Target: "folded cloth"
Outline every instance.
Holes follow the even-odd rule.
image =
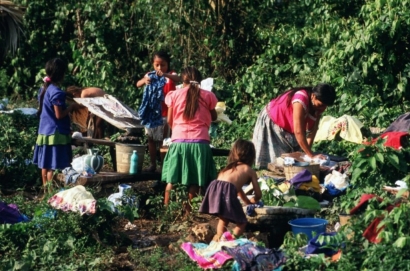
[[[251,216],[255,215],[256,214],[255,209],[256,208],[260,208],[264,206],[264,205],[263,201],[259,201],[258,203],[254,204],[247,205],[246,210],[246,215]]]
[[[70,167],[66,167],[68,168],[63,169],[62,173],[65,175],[65,182],[66,186],[67,184],[76,183],[76,182],[78,178],[81,174],[77,172],[74,168]]]
[[[307,182],[311,182],[312,180],[312,173],[305,169],[295,175],[290,181],[290,182],[295,188],[299,188],[299,186],[303,183]]]

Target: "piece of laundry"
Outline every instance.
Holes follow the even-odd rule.
[[[389,132],[409,132],[410,130],[410,112],[409,112],[399,116],[399,117],[388,126],[388,128],[383,131],[384,133]]]
[[[93,196],[90,192],[86,191],[85,187],[81,185],[76,186],[66,190],[61,191],[56,194],[49,199],[48,202],[52,207],[56,209],[60,209],[65,212],[71,211],[80,213],[80,215],[87,214],[94,214],[96,211],[96,201]]]
[[[233,258],[222,250],[222,246],[229,247],[234,247],[245,244],[251,242],[247,239],[234,239],[232,235],[228,232],[224,233],[219,242],[212,241],[209,245],[202,243],[194,243],[186,242],[181,244],[181,249],[186,252],[189,257],[194,261],[197,262],[200,267],[204,269],[215,269],[220,268],[224,265],[226,261],[227,261]],[[230,241],[224,241],[228,239]]]
[[[331,233],[321,233],[309,240],[308,245],[305,252],[307,254],[324,254],[327,256],[332,256],[338,252],[338,248],[339,244],[332,244],[330,245],[325,242],[320,242],[318,241],[319,237],[324,236],[334,236],[338,233],[334,232],[329,232]]]
[[[66,168],[62,170],[63,175],[64,173],[65,179],[65,183],[66,185],[76,183],[76,182],[78,178],[81,174],[74,169],[75,168],[70,167],[66,167]]]
[[[311,180],[310,182],[306,182],[300,183],[300,184],[297,189],[302,190],[308,191],[312,191],[316,193],[321,193],[322,188],[321,188],[319,180],[315,175],[312,175]]]
[[[334,192],[337,194],[335,195],[339,194],[345,190],[349,185],[349,177],[345,174],[343,174],[335,170],[333,170],[330,174],[326,175],[324,182],[325,188],[329,188],[329,190],[333,190],[333,188],[339,191],[341,191],[340,192],[334,191],[331,194]]]
[[[270,271],[274,270],[279,267],[286,262],[286,258],[284,254],[281,250],[270,249],[249,243],[234,248],[224,247],[221,249],[234,258],[237,263],[237,268],[232,270],[245,271],[251,271],[255,270],[262,271]]]
[[[154,128],[163,125],[163,121],[161,113],[161,102],[164,101],[164,97],[163,88],[166,82],[165,76],[158,76],[155,70],[146,75],[151,79],[150,84],[145,87],[142,100],[141,105],[138,111],[139,116],[141,120],[141,124],[148,128]]]
[[[295,188],[299,188],[299,186],[303,183],[307,182],[311,182],[312,180],[312,174],[308,170],[304,169],[303,170],[296,174],[290,181],[290,182]]]
[[[383,200],[383,199],[373,194],[363,194],[360,199],[358,204],[353,208],[350,211],[350,215],[358,213],[364,210],[367,206],[368,201],[373,198],[376,198],[378,202],[384,201]]]
[[[264,206],[264,205],[263,201],[259,201],[258,203],[254,204],[250,204],[246,206],[246,215],[250,216],[254,216],[256,214],[255,209],[256,208],[260,208]]]
[[[384,144],[386,146],[391,147],[397,150],[399,150],[404,146],[406,146],[406,140],[408,141],[410,134],[407,132],[384,132],[380,137],[387,140],[386,141]]]
[[[380,227],[379,226],[380,223],[384,218],[383,214],[382,216],[375,218],[365,230],[363,233],[363,237],[365,237],[369,242],[374,243],[376,244],[381,242],[383,240],[380,238],[378,238],[379,233],[384,230],[384,226]],[[400,206],[401,203],[397,203],[396,205],[391,205],[387,206],[385,210],[389,213],[390,213],[390,211],[396,207]]]
[[[26,215],[20,213],[20,212],[16,204],[8,204],[4,202],[0,201],[0,224],[13,224],[21,222],[26,222],[30,220]]]
[[[319,127],[314,140],[315,142],[323,140],[333,140],[338,133],[341,138],[354,143],[361,144],[363,140],[363,136],[361,130],[363,125],[356,117],[347,115],[343,115],[342,117],[336,118],[329,116],[323,116],[319,123]]]

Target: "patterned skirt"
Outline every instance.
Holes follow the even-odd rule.
[[[203,187],[207,186],[212,180],[216,178],[216,169],[211,149],[209,144],[199,143],[177,143],[173,142],[170,146],[168,151],[165,156],[162,171],[162,180],[168,183],[177,184],[177,183],[185,185],[197,185]]]
[[[296,152],[301,150],[294,134],[288,132],[283,129],[273,122],[269,116],[266,108],[263,108],[258,117],[255,126],[252,140],[255,146],[256,154],[255,167],[261,169],[266,169],[268,164],[269,163],[273,163],[277,157],[279,157],[284,153]]]

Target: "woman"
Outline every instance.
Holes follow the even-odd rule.
[[[333,105],[336,95],[334,88],[327,84],[321,83],[314,87],[299,87],[290,89],[275,99],[271,100],[269,104],[261,111],[256,122],[253,135],[253,140],[256,150],[256,158],[255,165],[259,168],[266,168],[268,163],[274,162],[276,157],[280,157],[284,153],[288,153],[298,151],[303,151],[308,157],[314,157],[311,147],[318,128],[319,120],[321,115],[327,106]],[[317,157],[322,158],[319,154]]]

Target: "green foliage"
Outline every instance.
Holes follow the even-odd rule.
[[[1,179],[0,186],[4,188],[17,188],[25,186],[27,184],[35,184],[35,181],[39,179],[40,175],[36,165],[31,164],[35,142],[37,136],[36,132],[38,124],[38,119],[32,116],[28,116],[16,111],[15,113],[9,114],[0,114],[0,173]]]
[[[109,267],[115,253],[107,246],[131,245],[128,239],[113,231],[119,217],[108,208],[106,199],[97,201],[97,212],[91,216],[81,216],[76,213],[67,213],[51,209],[45,200],[35,204],[26,201],[22,196],[18,195],[7,199],[8,202],[12,202],[18,205],[21,212],[31,218],[31,222],[0,225],[0,237],[1,270],[40,270],[44,269],[57,270],[74,270],[105,269]]]

